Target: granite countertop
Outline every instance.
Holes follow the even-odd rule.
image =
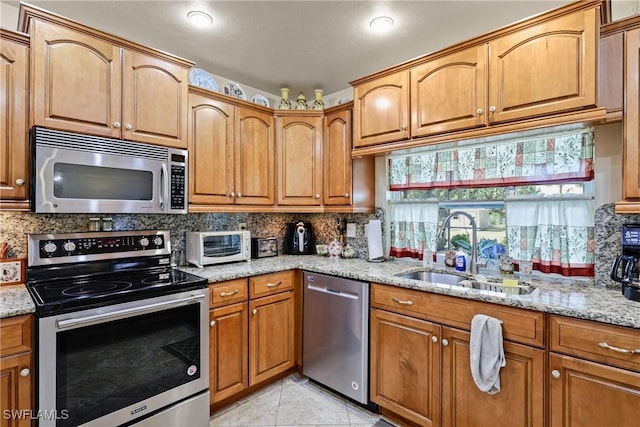
[[[562,315],[640,329],[640,303],[626,299],[619,290],[601,287],[590,284],[567,280],[557,282],[532,280],[528,282],[536,289],[528,295],[507,295],[494,292],[436,283],[432,283],[400,278],[395,275],[416,271],[423,270],[421,263],[414,261],[389,261],[382,263],[370,263],[362,259],[332,259],[315,256],[299,256],[285,255],[272,258],[227,264],[210,266],[200,269],[193,267],[180,267],[181,270],[204,277],[211,283],[293,269],[300,269],[359,280],[386,284],[429,292]],[[7,317],[35,312],[35,307],[24,284],[0,287],[0,317]]]

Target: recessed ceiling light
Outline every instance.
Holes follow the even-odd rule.
[[[194,25],[198,27],[204,27],[208,25],[212,24],[213,20],[211,16],[205,12],[199,11],[190,11],[187,15],[190,22]]]
[[[387,16],[382,16],[374,18],[370,23],[370,26],[372,30],[379,33],[383,33],[389,31],[393,26],[393,19]]]

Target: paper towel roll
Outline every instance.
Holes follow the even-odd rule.
[[[381,220],[369,220],[369,224],[365,224],[365,231],[367,239],[368,251],[368,256],[369,260],[383,257],[382,235]]]

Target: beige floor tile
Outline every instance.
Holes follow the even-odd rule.
[[[306,425],[349,425],[349,420],[346,408],[346,404],[343,400],[319,387],[310,383],[297,384],[286,381],[283,383],[280,405],[277,421],[277,426]]]
[[[275,426],[277,418],[282,384],[278,383],[256,393],[241,401],[231,408],[214,415],[210,422],[210,427],[237,426]]]
[[[349,421],[351,425],[371,425],[376,423],[380,418],[380,416],[372,413],[350,402],[347,402],[347,412],[349,417]]]

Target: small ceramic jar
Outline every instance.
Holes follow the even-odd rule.
[[[342,250],[342,246],[338,240],[334,239],[329,245],[329,254],[331,258],[339,258],[341,254]]]
[[[342,249],[341,254],[342,258],[349,259],[351,259],[355,257],[355,251],[353,247],[351,245],[347,244]]]

